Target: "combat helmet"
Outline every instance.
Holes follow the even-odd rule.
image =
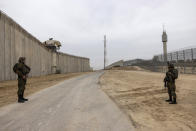
[[[168,68],[174,68],[174,64],[170,63],[169,62]]]
[[[19,58],[18,62],[21,63],[23,63],[25,61],[25,57],[19,57]]]

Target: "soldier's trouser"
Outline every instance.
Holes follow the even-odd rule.
[[[168,83],[168,92],[169,96],[173,96],[171,97],[176,98],[176,93],[175,92],[176,88],[175,83]]]
[[[26,82],[26,80],[22,79],[18,79],[18,93],[17,91],[18,96],[22,96],[24,93]]]

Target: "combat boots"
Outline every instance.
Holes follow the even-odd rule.
[[[22,100],[27,101],[29,100],[25,98],[21,98],[23,99]]]
[[[26,101],[23,100],[21,95],[19,95],[18,98],[18,103],[24,103]]]
[[[21,98],[23,99],[22,100],[27,101],[29,100],[25,98]]]
[[[170,104],[177,104],[176,99],[175,97],[174,100],[169,103]]]
[[[171,97],[170,95],[168,100],[164,100],[167,102],[172,102],[172,95]]]
[[[23,93],[21,99],[24,101],[28,101],[28,99],[24,98],[24,94]]]

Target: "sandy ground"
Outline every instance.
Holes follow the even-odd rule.
[[[79,75],[84,74],[85,73],[70,73],[66,74],[57,74],[49,75],[38,77],[28,78],[25,92],[25,96],[27,96],[34,93],[39,91],[45,88],[50,87],[62,81]],[[18,89],[17,84],[17,80],[13,80],[11,81],[4,81],[0,82],[0,107],[17,101],[17,91]]]
[[[151,72],[148,70],[146,70],[137,66],[128,66],[124,67],[114,67],[109,70],[133,70],[142,71]]]
[[[196,131],[196,75],[179,75],[179,79],[176,81],[177,91],[177,97],[178,105],[172,105],[165,102],[165,99],[168,99],[168,95],[166,91],[163,86],[163,82],[164,74],[162,73],[147,72],[141,71],[136,71],[114,70],[109,70],[111,71],[106,71],[104,75],[100,79],[100,83],[103,89],[110,98],[114,100],[117,105],[128,115],[130,119],[133,123],[135,127],[136,131]]]

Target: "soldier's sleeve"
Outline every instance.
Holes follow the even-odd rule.
[[[26,70],[26,74],[28,74],[30,72],[31,68],[26,65],[25,66]]]
[[[172,80],[173,79],[174,79],[175,76],[174,73],[171,73]]]
[[[165,76],[163,82],[166,82],[167,80],[167,73],[166,71]]]
[[[167,80],[166,75],[163,82],[166,82],[166,78]]]
[[[31,69],[30,67],[26,65],[26,66],[28,69],[30,73]]]

